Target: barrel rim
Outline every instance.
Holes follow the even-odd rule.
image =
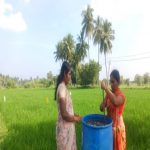
[[[85,117],[96,115],[97,116],[103,116],[105,115],[99,114],[89,114],[85,116],[82,118],[82,123],[86,126],[92,128],[106,128],[112,125],[113,121],[112,118],[107,116],[104,117],[110,118],[108,119],[112,120],[111,123],[107,124],[108,125],[98,126],[88,125],[84,120]]]

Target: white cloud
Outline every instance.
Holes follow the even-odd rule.
[[[21,12],[19,11],[15,13],[13,11],[13,7],[12,5],[7,3],[3,0],[0,0],[0,28],[5,29],[11,31],[18,32],[25,31],[27,29],[27,25],[23,17]]]

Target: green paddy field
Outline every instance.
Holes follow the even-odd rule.
[[[55,128],[57,117],[57,106],[55,101],[53,100],[54,96],[54,89],[1,89],[0,92],[0,150],[56,150],[55,133]],[[124,119],[126,127],[127,139],[127,150],[150,150],[150,89],[139,89],[134,88],[130,89],[122,89],[126,96],[126,102],[124,114]],[[102,100],[102,91],[98,88],[79,88],[77,89],[70,89],[72,96],[74,108],[75,113],[77,113],[83,116],[88,114],[97,113],[101,113],[99,110],[99,105]],[[81,129],[82,125],[81,124],[76,124],[78,150],[82,149],[81,148]]]

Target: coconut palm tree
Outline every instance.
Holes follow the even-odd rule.
[[[95,26],[94,27],[93,37],[93,41],[94,45],[98,45],[98,65],[100,66],[99,62],[100,48],[101,41],[102,37],[102,24],[103,22],[102,17],[101,19],[98,15],[97,20],[94,21]],[[98,84],[99,82],[99,71],[98,73]]]
[[[71,63],[73,56],[73,54],[75,50],[75,42],[72,35],[70,34],[69,33],[66,37],[65,36],[63,40],[64,44],[64,48],[66,60]]]
[[[62,41],[58,42],[58,44],[56,46],[56,51],[54,52],[56,61],[60,60],[64,61],[65,60],[69,62],[71,62],[73,58],[73,54],[75,50],[75,43],[72,35],[70,34],[69,34],[65,37],[64,37]]]
[[[100,47],[100,52],[103,53],[104,53],[105,59],[106,74],[107,80],[107,85],[108,83],[108,78],[107,63],[107,53],[111,53],[112,45],[112,39],[113,41],[115,37],[114,36],[114,30],[112,29],[112,25],[107,19],[105,20],[104,21],[102,25],[102,35]]]
[[[54,52],[55,58],[56,63],[58,60],[64,61],[64,56],[63,43],[62,41],[59,41],[56,46],[56,51]]]
[[[93,10],[94,12],[93,8],[90,7],[90,5],[88,5],[86,10],[83,10],[82,13],[83,18],[82,25],[83,25],[82,30],[85,38],[86,36],[88,39],[88,44],[89,46],[89,41],[91,38],[93,34],[94,27],[93,20],[94,22],[93,15]],[[89,59],[90,61],[90,56],[89,49],[88,47],[88,53]]]
[[[89,46],[88,45],[84,40],[83,36],[83,32],[81,32],[79,36],[78,34],[78,39],[77,37],[78,43],[77,42],[76,47],[73,60],[73,66],[75,73],[74,71],[75,75],[75,83],[77,80],[77,72],[79,63],[84,60],[84,59],[87,55],[87,51]]]
[[[76,51],[75,52],[79,63],[80,62],[84,60],[84,59],[87,55],[87,51],[89,47],[88,45],[84,40],[83,36],[83,32],[81,31],[80,35],[78,35],[78,39],[77,37],[78,43],[76,45]]]
[[[102,24],[103,22],[102,17],[101,19],[98,15],[97,20],[94,21],[95,27],[94,28],[93,37],[93,41],[94,45],[98,45],[98,65],[99,63],[100,46],[102,37],[102,32],[103,34],[102,29]]]

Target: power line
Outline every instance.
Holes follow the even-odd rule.
[[[149,56],[135,57],[132,56],[135,56],[148,54],[150,54],[150,51],[145,52],[132,55],[121,56],[115,57],[111,57],[107,58],[109,59],[109,62],[108,59],[106,63],[109,63],[110,60],[110,62],[117,62],[130,61],[134,61],[146,59],[150,59],[150,56],[148,55]],[[124,59],[112,59],[115,58],[125,58],[126,57],[133,57],[134,58]],[[106,64],[102,63],[101,66],[102,64],[102,66]]]
[[[142,56],[140,55],[150,54],[150,51],[146,51],[148,52],[139,53],[131,55],[120,56],[114,57],[110,57],[110,59],[121,58],[127,57],[140,56],[138,55]]]
[[[115,62],[128,61],[132,61],[145,59],[150,59],[150,57],[140,57],[138,58],[129,59],[119,60],[112,60],[110,61]]]

